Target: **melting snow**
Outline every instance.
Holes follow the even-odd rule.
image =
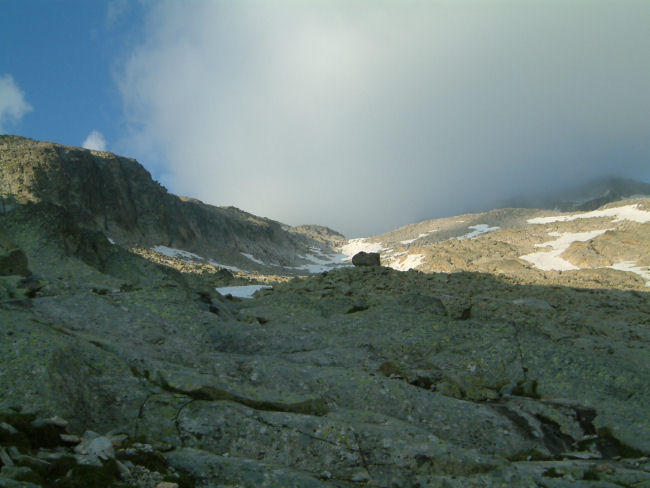
[[[299,256],[303,258],[312,262],[311,263],[292,268],[296,269],[308,271],[312,274],[330,270],[335,267],[348,266],[348,264],[344,263],[346,256],[342,254],[337,254],[329,256],[320,254],[320,257],[313,255]]]
[[[242,255],[251,261],[252,261],[258,264],[265,265],[267,264],[256,258],[251,254],[241,252]]]
[[[550,246],[553,250],[542,252],[533,253],[523,256],[519,257],[529,262],[539,269],[547,271],[554,270],[564,271],[567,270],[574,270],[581,269],[560,257],[563,252],[567,250],[572,243],[578,241],[583,242],[588,241],[612,229],[602,229],[588,232],[574,233],[561,233],[553,232],[548,235],[558,237],[558,239],[540,244],[536,244],[535,247],[546,247]]]
[[[434,229],[428,232],[419,234],[419,236],[413,239],[406,240],[402,241],[400,241],[401,244],[406,245],[410,244],[424,237],[426,237],[431,234],[438,231],[438,229]]]
[[[528,219],[527,222],[531,224],[544,224],[556,222],[564,222],[587,218],[616,217],[612,222],[617,222],[627,220],[642,223],[650,222],[650,212],[638,209],[638,204],[625,206],[570,215],[553,216]]]
[[[396,270],[401,271],[406,271],[414,268],[418,266],[422,263],[424,259],[424,255],[420,254],[410,254],[404,258],[394,260],[390,265],[390,267]]]
[[[224,287],[216,288],[217,292],[224,296],[229,294],[234,297],[243,298],[252,298],[255,292],[261,289],[268,289],[273,287],[266,285],[244,285],[242,286],[236,286]]]
[[[618,263],[611,266],[606,267],[622,271],[631,272],[639,275],[649,281],[646,281],[646,286],[650,287],[650,266],[635,266],[636,262],[634,261],[626,261]]]
[[[385,249],[382,243],[372,242],[367,242],[367,238],[350,239],[341,249],[342,254],[345,255],[345,261],[351,260],[354,255],[362,251],[370,253],[371,252],[380,252]]]
[[[469,226],[468,229],[475,229],[475,230],[457,238],[459,240],[470,239],[481,235],[487,233],[495,231],[501,228],[497,226],[493,227],[489,227],[488,225],[484,224],[479,224],[477,225]]]
[[[180,259],[189,262],[206,262],[213,266],[235,271],[242,271],[238,267],[220,264],[212,260],[206,259],[200,256],[190,252],[165,246],[156,246],[152,248],[152,250],[169,257]]]
[[[192,261],[203,261],[203,258],[193,253],[165,246],[154,246],[152,250],[169,257]]]

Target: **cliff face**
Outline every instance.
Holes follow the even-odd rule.
[[[255,255],[265,262],[286,266],[302,265],[298,256],[308,254],[310,247],[324,247],[323,243],[274,221],[252,215],[234,208],[221,208],[173,195],[152,179],[150,174],[135,160],[108,153],[88,150],[14,136],[0,136],[0,168],[2,180],[1,193],[19,203],[46,202],[61,206],[73,215],[80,225],[103,232],[107,236],[123,244],[144,246],[163,245],[196,253],[202,256],[236,265],[246,260],[240,253]]]

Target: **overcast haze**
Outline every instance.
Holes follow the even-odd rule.
[[[486,207],[514,195],[579,183],[607,174],[650,180],[650,2],[646,1],[431,1],[223,2],[152,2],[141,40],[115,68],[131,132],[119,147],[141,160],[172,192],[196,197],[213,204],[230,205],[291,224],[314,223],[330,226],[349,236],[372,235],[415,221]]]

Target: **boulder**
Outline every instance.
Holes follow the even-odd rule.
[[[353,266],[381,266],[380,254],[375,252],[367,253],[362,251],[353,256],[352,260]]]
[[[28,276],[31,274],[28,268],[28,259],[24,251],[17,246],[6,234],[2,228],[0,228],[0,276],[17,275],[24,276]]]

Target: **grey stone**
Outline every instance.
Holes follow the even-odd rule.
[[[355,266],[381,266],[380,254],[375,252],[369,253],[362,251],[354,255],[352,259],[352,264]]]

